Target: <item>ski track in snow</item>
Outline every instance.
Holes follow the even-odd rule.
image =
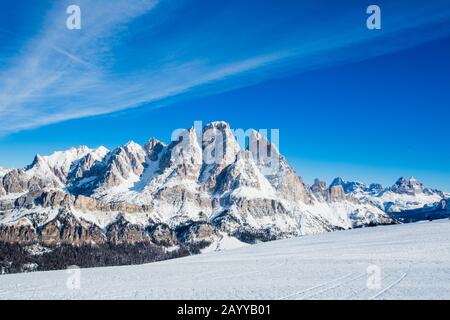
[[[335,289],[343,286],[349,284],[349,283],[361,278],[367,274],[363,273],[362,274],[358,274],[356,277],[352,277],[351,279],[340,282],[339,283],[335,285],[321,290],[312,294],[306,296],[304,299],[308,299],[316,297],[323,294],[324,293]]]
[[[225,251],[210,253],[144,265],[82,269],[80,274],[81,290],[69,290],[66,285],[70,275],[65,270],[0,276],[0,299],[282,299],[450,299],[450,220],[439,221],[341,231],[276,241]],[[381,271],[381,286],[376,289],[367,288],[368,273],[367,268],[372,265],[378,266]]]
[[[375,299],[379,297],[386,292],[395,286],[399,283],[408,275],[411,268],[411,265],[409,265],[407,272],[403,273],[400,278],[390,284],[385,288],[379,292],[375,295],[369,298],[372,300]]]
[[[335,279],[316,286],[305,289],[294,293],[277,299],[278,300],[285,300],[292,297],[308,292],[315,289],[320,288],[327,285],[331,283],[333,283],[339,280],[345,279],[353,275],[353,273],[350,273],[342,277],[340,277]]]

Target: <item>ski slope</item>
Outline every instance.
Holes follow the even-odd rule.
[[[79,270],[79,289],[66,285],[75,276],[66,270],[0,276],[0,299],[223,299],[450,299],[450,220],[439,221],[342,231],[259,244],[242,248],[144,265],[86,269]],[[378,270],[375,283],[373,270]]]

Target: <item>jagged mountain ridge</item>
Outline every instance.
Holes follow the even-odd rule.
[[[67,243],[139,242],[146,241],[172,246],[182,242],[209,244],[262,241],[368,225],[394,223],[392,219],[376,206],[345,193],[341,186],[333,185],[328,192],[306,185],[275,147],[259,133],[252,131],[248,150],[242,149],[228,124],[224,122],[214,122],[204,127],[201,133],[192,128],[184,131],[176,141],[166,144],[152,138],[143,147],[133,141],[111,151],[103,147],[92,149],[85,147],[74,148],[45,157],[37,156],[31,165],[25,168],[3,171],[0,186],[0,240],[22,242]],[[262,157],[261,150],[270,150],[270,158]],[[270,165],[275,159],[277,164],[276,170]]]
[[[422,183],[418,181],[413,177],[407,179],[401,176],[392,186],[384,188],[381,184],[373,183],[368,186],[361,182],[345,181],[339,177],[331,182],[330,189],[334,186],[341,186],[345,194],[351,197],[359,199],[362,202],[370,203],[384,211],[390,214],[405,211],[419,209],[429,205],[433,205],[449,196],[444,192],[439,190],[424,187]]]

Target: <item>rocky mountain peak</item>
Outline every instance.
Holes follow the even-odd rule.
[[[342,185],[337,184],[335,185],[330,186],[329,191],[329,201],[333,202],[342,201],[346,199],[346,197],[344,189]]]
[[[161,155],[159,162],[159,170],[163,175],[166,183],[172,179],[176,179],[177,180],[185,178],[196,181],[199,177],[202,164],[202,150],[199,144],[197,132],[193,126],[192,128],[180,132],[176,140],[169,144],[169,145]]]
[[[120,180],[125,180],[130,179],[131,175],[140,176],[144,169],[145,157],[145,153],[142,147],[138,144],[132,141],[121,147],[118,148],[113,151],[111,156],[108,160],[106,172],[107,172],[106,184],[110,187],[119,185],[122,181]]]
[[[248,148],[259,169],[273,187],[280,195],[282,197],[290,200],[302,202],[307,204],[312,202],[312,195],[300,177],[279,152],[275,145],[269,142],[267,138],[259,132],[253,130],[250,135]]]
[[[278,150],[275,145],[270,143],[266,137],[256,130],[251,130],[249,138],[249,143],[247,148],[254,160],[260,168],[264,175],[268,176],[277,174],[282,168],[286,163],[285,159],[281,156]]]
[[[156,146],[161,145],[165,145],[162,142],[157,139],[153,137],[148,140],[148,142],[144,145],[144,149],[147,151],[149,151],[153,150]]]
[[[229,125],[224,122],[212,122],[204,127],[202,131],[202,138],[203,160],[207,165],[214,164],[219,167],[223,167],[234,162],[238,153],[240,152],[241,148],[236,138]]]
[[[61,184],[65,184],[70,176],[72,171],[78,162],[90,154],[96,159],[103,157],[108,151],[104,146],[94,150],[89,149],[87,146],[81,146],[79,147],[74,147],[64,151],[57,151],[48,156],[43,156],[37,155],[31,165],[30,165],[25,169],[33,175],[53,175],[58,179]]]
[[[211,122],[205,126],[204,125],[204,129],[211,128],[218,128],[223,129],[227,128],[229,129],[231,128],[229,124],[227,122],[223,121],[213,121]]]
[[[423,190],[423,184],[416,179],[412,176],[412,178],[411,176],[408,182],[410,186],[417,190]]]
[[[330,188],[334,186],[338,186],[339,185],[344,186],[345,184],[344,180],[340,177],[336,177],[332,182],[329,187]]]
[[[108,152],[109,154],[109,149],[103,146],[100,146],[91,153],[96,154],[100,156],[105,156]]]
[[[146,151],[147,155],[151,161],[157,161],[158,158],[160,154],[166,146],[167,145],[158,140],[154,138],[151,138],[144,146],[144,150]]]
[[[322,181],[317,178],[316,178],[310,188],[315,197],[320,201],[325,201],[327,198],[328,191],[326,182],[324,181]]]
[[[143,149],[142,146],[135,142],[131,140],[132,141],[127,142],[123,147],[123,149],[130,153],[135,153],[133,154],[141,153]]]
[[[413,195],[419,193],[423,193],[424,189],[422,183],[418,181],[413,177],[407,180],[405,177],[400,177],[397,181],[390,189],[392,191],[396,193],[403,194],[409,194]]]
[[[31,170],[31,169],[36,167],[40,167],[46,164],[42,156],[38,154],[37,153],[33,159],[32,163],[25,168],[27,170]]]
[[[394,185],[399,185],[397,186],[403,185],[407,183],[407,179],[404,177],[400,177],[395,183]]]
[[[340,177],[336,177],[330,185],[330,189],[335,186],[342,186],[343,189],[346,194],[349,194],[357,192],[363,192],[367,191],[367,187],[364,183],[355,181],[345,181]]]
[[[324,181],[319,180],[321,179],[315,178],[313,185],[311,187],[312,189],[321,190],[326,190],[327,188],[326,182]]]
[[[377,183],[371,183],[368,188],[367,191],[372,194],[378,194],[384,190],[383,186],[381,184]]]
[[[179,135],[177,140],[171,143],[168,148],[171,153],[172,159],[175,163],[180,163],[185,161],[198,164],[201,163],[202,151],[197,133],[194,127],[192,127]]]
[[[240,191],[251,189],[255,191],[254,196],[258,193],[275,194],[273,188],[261,173],[253,160],[252,154],[248,151],[241,150],[238,154],[234,163],[227,167],[227,169],[223,172],[218,180],[216,191],[220,194],[227,192]]]
[[[201,171],[200,180],[207,190],[213,190],[215,187],[217,177],[224,169],[235,162],[238,155],[242,148],[240,146],[236,138],[229,125],[224,122],[212,122],[204,127],[202,131],[202,157],[203,163]]]

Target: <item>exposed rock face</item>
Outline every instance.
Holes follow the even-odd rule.
[[[116,211],[124,213],[130,213],[147,212],[152,211],[152,207],[148,205],[140,205],[125,203],[113,203],[109,204],[103,203],[100,202],[96,209],[100,211]]]
[[[315,179],[314,183],[311,187],[311,190],[315,197],[320,201],[326,201],[328,198],[328,189],[326,183],[326,182],[318,180],[320,179]]]
[[[100,187],[109,188],[119,186],[124,180],[128,180],[132,175],[139,176],[144,172],[145,152],[139,145],[133,142],[131,142],[122,147],[116,149],[109,158],[105,170],[105,176],[100,182]]]
[[[261,171],[276,191],[284,198],[293,201],[300,201],[304,203],[311,204],[312,202],[312,196],[309,190],[305,185],[302,180],[288,164],[284,157],[279,152],[275,145],[269,143],[267,139],[257,132],[253,131],[249,139],[249,149],[253,156]]]
[[[82,195],[78,195],[76,199],[74,204],[75,208],[79,209],[83,211],[93,211],[97,208],[98,204],[98,203],[95,199],[87,197]]]
[[[343,189],[345,194],[349,194],[360,191],[363,191],[367,190],[367,186],[364,184],[360,182],[356,182],[352,181],[348,182],[339,177],[336,177],[330,185],[330,189],[334,186],[342,186]]]
[[[71,206],[74,202],[74,198],[72,195],[56,190],[57,191],[53,191],[43,192],[40,198],[40,202],[39,203],[42,207],[46,208],[49,207],[54,208],[63,207],[67,207]]]
[[[401,193],[415,195],[413,194],[423,193],[424,189],[423,184],[419,182],[413,177],[412,177],[408,180],[403,177],[401,177],[390,189],[394,192]]]
[[[39,161],[42,162],[42,166],[47,166],[54,176],[58,178],[60,182],[64,184],[67,182],[67,178],[70,172],[72,165],[80,159],[84,157],[92,151],[87,146],[82,146],[77,148],[72,148],[66,151],[60,151],[46,157],[39,157]]]
[[[39,241],[44,244],[73,244],[77,245],[80,244],[93,243],[98,244],[105,243],[106,239],[101,229],[95,225],[84,220],[75,218],[69,211],[62,209],[59,212],[56,218],[45,224],[40,228],[38,229]]]
[[[329,185],[331,186],[327,187],[325,182],[315,179],[315,183],[311,186],[311,190],[315,197],[321,201],[332,202],[339,202],[346,201],[354,203],[359,203],[358,199],[351,196],[344,190],[348,190],[348,193],[353,192],[349,190],[356,190],[362,185],[358,183],[348,183],[344,182],[341,178],[337,178]]]
[[[110,153],[105,160],[105,162],[101,162],[98,167],[92,167],[89,176],[98,178],[93,184],[93,191],[114,188],[135,177],[139,177],[144,171],[145,157],[145,152],[141,146],[134,142],[128,142],[125,146],[117,148]]]
[[[3,186],[3,178],[4,177],[0,176],[0,197],[7,194],[6,193],[6,192]]]
[[[345,193],[343,187],[340,185],[333,185],[335,186],[331,186],[329,192],[329,201],[336,202],[345,200]]]
[[[0,240],[5,242],[14,243],[27,244],[36,241],[36,237],[35,230],[30,225],[22,224],[17,224],[15,225],[0,225]]]
[[[105,157],[109,152],[105,147],[101,147],[88,153],[77,161],[73,163],[69,170],[67,174],[69,182],[76,180],[86,175],[95,165],[100,163]]]
[[[172,142],[163,156],[162,156],[159,168],[162,173],[169,178],[175,178],[198,181],[202,164],[202,152],[195,129],[192,128],[180,134],[177,141]]]
[[[0,172],[0,240],[18,242],[39,242],[51,244],[115,243],[152,243],[168,247],[185,244],[201,247],[206,244],[220,241],[226,234],[247,242],[263,241],[372,224],[393,222],[369,202],[360,203],[351,193],[364,188],[363,184],[335,181],[328,189],[324,183],[317,180],[311,188],[307,187],[274,145],[266,137],[255,131],[248,131],[249,147],[244,151],[245,139],[239,143],[229,125],[223,122],[214,122],[198,131],[194,128],[183,131],[168,145],[152,138],[142,147],[133,141],[111,151],[103,147],[93,150],[85,146],[55,153],[47,157],[36,156],[32,164],[26,168]]]
[[[104,243],[106,239],[100,228],[91,223],[76,218],[68,211],[61,208],[55,218],[37,228],[27,222],[29,221],[21,220],[13,225],[0,225],[0,241],[15,243],[21,243],[26,244],[39,242],[43,244],[72,244],[74,245],[90,243]]]
[[[4,213],[9,212],[14,209],[15,203],[15,199],[0,199],[0,217],[1,219],[1,214]]]
[[[166,146],[165,144],[161,142],[154,138],[151,138],[148,143],[144,146],[144,149],[147,154],[148,158],[152,161],[157,161],[159,157],[159,156]]]
[[[26,208],[31,209],[40,206],[44,208],[49,208],[47,207],[56,208],[68,206],[73,205],[73,197],[70,195],[58,190],[51,190],[47,191],[38,190],[34,191],[30,191],[23,195],[17,198],[14,203],[15,208]]]
[[[276,194],[272,187],[260,172],[252,158],[251,153],[247,152],[241,151],[234,163],[230,165],[224,170],[222,172],[217,179],[215,191],[216,194],[222,194],[226,192],[232,192],[236,190],[241,190],[245,188],[255,189],[258,191],[263,192],[268,191],[269,193]]]
[[[272,199],[257,199],[235,198],[231,196],[226,201],[233,204],[229,208],[213,219],[213,223],[219,227],[220,229],[237,237],[242,241],[251,243],[257,240],[267,241],[288,236],[300,235],[299,224],[295,217],[294,213],[287,209],[282,202]],[[264,221],[263,227],[260,226],[260,221]]]
[[[381,193],[383,190],[383,188],[381,184],[375,183],[371,183],[373,184],[370,184],[367,190],[370,194],[375,195]]]
[[[119,216],[116,222],[108,226],[106,234],[108,241],[115,244],[128,243],[130,244],[146,242],[150,242],[150,237],[146,232],[144,227],[137,225],[132,224],[123,218],[123,216]]]
[[[216,188],[217,182],[216,183],[217,178],[225,168],[234,163],[241,149],[233,134],[229,125],[223,122],[215,122],[208,125],[203,129],[202,135],[203,165],[200,179],[203,183],[204,189],[211,191]]]
[[[166,224],[155,224],[157,225],[152,225],[147,228],[147,231],[150,236],[151,241],[156,244],[164,246],[169,247],[173,246],[177,244],[177,239],[175,231],[174,231]]]
[[[219,206],[226,209],[221,213],[213,217],[212,222],[217,225],[226,232],[240,235],[245,234],[244,238],[248,238],[250,234],[256,237],[263,236],[262,240],[266,240],[270,238],[267,233],[269,229],[273,237],[279,237],[283,235],[299,234],[293,230],[299,230],[299,225],[294,216],[294,213],[286,207],[282,200],[277,197],[277,192],[266,178],[262,174],[259,170],[252,157],[250,152],[241,151],[236,160],[233,164],[229,166],[217,177],[217,181],[215,193],[219,199]],[[283,225],[282,230],[276,226],[279,224]]]
[[[20,193],[25,192],[28,188],[28,177],[25,172],[24,170],[18,169],[14,169],[8,173],[4,176],[3,181],[4,190],[8,193]]]
[[[201,242],[211,243],[220,237],[219,232],[212,226],[206,223],[199,223],[193,223],[185,226],[183,225],[178,227],[176,231],[179,236],[179,238],[183,243],[194,244],[203,243]]]
[[[56,152],[50,156],[44,157],[37,154],[32,163],[32,164],[23,169],[15,169],[10,171],[5,174],[2,180],[3,189],[8,193],[24,193],[28,191],[36,192],[45,189],[59,189],[64,188],[64,184],[69,183],[69,178],[81,175],[79,162],[83,159],[93,157],[99,159],[108,151],[104,148],[100,148],[92,151],[86,147],[80,147],[61,152]]]
[[[134,142],[130,142],[125,145],[116,149],[103,156],[103,151],[89,154],[78,162],[77,165],[69,175],[71,178],[69,185],[69,190],[76,194],[91,195],[96,193],[100,196],[104,194],[107,190],[116,187],[126,184],[130,181],[137,180],[144,170],[146,154],[143,148]]]

